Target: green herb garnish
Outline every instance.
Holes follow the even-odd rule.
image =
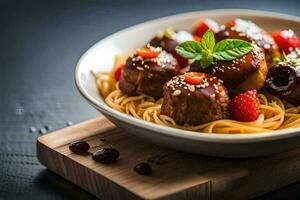
[[[177,53],[183,57],[194,60],[199,60],[202,68],[206,68],[211,65],[214,60],[230,61],[240,57],[246,54],[251,51],[253,47],[251,43],[238,39],[226,39],[219,42],[215,45],[215,39],[213,31],[208,30],[203,36],[200,42],[192,41],[187,41],[180,44],[175,49]]]
[[[297,52],[293,52],[287,55],[286,55],[284,51],[282,51],[282,53],[280,57],[275,57],[273,60],[275,64],[288,65],[288,66],[296,68],[300,66],[300,58],[298,58]]]

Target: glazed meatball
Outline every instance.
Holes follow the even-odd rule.
[[[202,73],[185,73],[184,75],[180,75],[175,77],[164,85],[164,95],[163,102],[161,110],[161,114],[171,117],[176,123],[181,124],[197,125],[217,120],[224,119],[228,118],[228,107],[229,99],[227,91],[222,81],[211,75]],[[196,74],[197,77],[201,77],[201,80],[196,84],[191,84],[187,82],[186,77],[191,75]]]
[[[190,71],[197,72],[202,72],[210,74],[215,76],[224,81],[225,86],[229,89],[231,93],[235,94],[241,92],[251,89],[261,89],[264,85],[266,77],[268,70],[265,60],[265,55],[263,49],[254,44],[252,51],[248,53],[241,57],[231,61],[216,61],[210,66],[206,68],[201,68],[200,63],[196,61],[190,65]]]
[[[136,54],[133,55],[127,59],[120,80],[119,84],[120,90],[126,94],[131,95],[135,95],[141,93],[151,96],[157,99],[163,96],[163,85],[173,77],[179,74],[179,68],[178,64],[176,60],[173,56],[165,51],[161,51],[161,52],[156,58],[146,59]]]
[[[167,37],[164,33],[164,35],[157,35],[151,39],[151,40],[149,43],[150,46],[157,47],[161,47],[161,48],[169,53],[170,53],[177,59],[178,63],[181,68],[188,66],[188,59],[181,57],[183,56],[178,55],[176,51],[175,50],[176,46],[181,43],[188,40],[193,40],[193,36],[190,33],[183,31],[174,32],[170,30],[168,31],[172,33],[169,33]]]
[[[264,49],[268,66],[271,66],[273,62],[273,58],[279,55],[280,55],[276,44],[271,35],[269,34],[264,30],[259,27],[255,24],[253,22],[237,18],[235,20],[228,22],[225,26],[221,26],[222,30],[215,35],[216,39],[216,41],[221,41],[221,40],[230,38],[233,39],[239,39],[244,40],[250,42],[254,42],[260,47]]]

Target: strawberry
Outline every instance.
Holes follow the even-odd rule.
[[[120,78],[124,67],[126,65],[122,63],[122,64],[119,65],[116,69],[114,73],[115,79],[117,81],[119,81]]]
[[[195,35],[199,37],[202,37],[206,31],[210,29],[215,33],[219,32],[219,25],[214,20],[207,18],[205,19],[201,19],[203,20],[199,21],[195,28],[193,32],[193,35]]]
[[[274,39],[279,48],[285,52],[287,54],[296,49],[300,49],[300,41],[299,39],[293,30],[285,30],[283,31],[274,33],[273,36]]]
[[[239,121],[246,122],[255,121],[258,117],[260,113],[260,107],[259,102],[258,95],[256,90],[249,90],[245,92],[238,95],[233,98],[229,105],[229,109],[231,116],[232,119]]]

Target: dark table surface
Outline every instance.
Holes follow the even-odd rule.
[[[295,15],[299,15],[300,1],[259,0],[243,1],[239,0],[231,1],[212,0],[164,1],[153,0],[149,1],[136,0],[128,1],[95,1],[89,0],[73,1],[69,0],[49,1],[35,1],[31,0],[23,1],[8,0],[0,2],[0,67],[1,71],[0,88],[0,199],[22,199],[26,198],[35,199],[94,199],[94,197],[49,171],[39,163],[36,157],[36,138],[43,133],[39,133],[39,129],[47,125],[51,126],[53,130],[65,127],[68,121],[78,122],[100,115],[83,100],[76,89],[73,82],[74,68],[81,54],[97,41],[102,38],[123,28],[151,19],[183,12],[198,10],[221,8],[245,8],[274,11]],[[296,183],[265,195],[259,199],[300,199],[300,183]],[[30,127],[36,127],[37,131],[33,133],[28,132]]]

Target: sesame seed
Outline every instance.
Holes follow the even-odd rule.
[[[149,45],[149,47],[148,47],[151,51],[156,52],[161,52],[162,50],[162,48],[160,47],[154,47]]]
[[[179,90],[175,90],[172,95],[175,96],[177,96],[181,94],[181,91]]]
[[[195,90],[195,86],[194,85],[190,85],[189,87],[188,85],[188,88],[190,92],[194,92]]]
[[[213,84],[213,86],[217,91],[218,87],[216,84]]]
[[[144,68],[138,66],[138,67],[135,68],[139,69],[137,70],[144,71]]]

